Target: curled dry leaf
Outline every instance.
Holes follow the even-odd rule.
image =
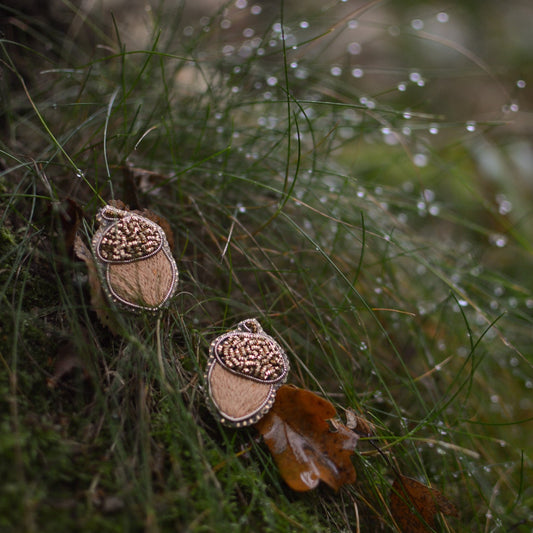
[[[106,301],[99,277],[96,264],[90,251],[78,234],[76,235],[74,243],[74,250],[77,258],[85,262],[87,268],[90,294],[91,296],[91,304],[97,315],[101,323],[108,328],[114,334],[118,334],[118,325],[111,312],[109,306]]]
[[[75,201],[71,199],[67,199],[65,203],[61,205],[60,214],[60,218],[63,234],[64,245],[68,255],[72,257],[75,239],[80,223],[80,221],[83,215],[83,211]]]
[[[290,488],[297,491],[307,491],[316,487],[321,480],[336,490],[345,484],[353,483],[356,479],[356,473],[350,458],[357,446],[358,436],[341,423],[329,424],[328,421],[336,417],[335,408],[330,402],[309,391],[292,386],[283,385],[278,391],[276,399],[272,408],[255,426],[262,435],[276,463],[283,478]]]
[[[390,510],[398,526],[403,533],[427,533],[430,527],[435,528],[435,514],[439,512],[448,515],[457,515],[457,510],[453,504],[438,490],[427,486],[411,478],[406,477],[402,475],[398,475],[392,487],[390,499]]]

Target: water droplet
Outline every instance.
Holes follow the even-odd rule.
[[[404,111],[402,116],[403,116],[404,119],[408,120],[412,118],[412,115],[410,111]]]
[[[183,30],[183,34],[188,37],[193,35],[194,31],[194,28],[191,26],[186,26]]]
[[[256,4],[251,7],[250,11],[252,15],[259,15],[262,11],[262,7],[259,5]]]
[[[299,23],[300,28],[305,29],[309,28],[309,22],[305,20],[304,20]]]
[[[521,89],[526,87],[526,81],[521,79],[517,81],[516,84],[518,88],[522,88]]]
[[[359,350],[363,351],[367,349],[368,347],[365,341],[361,341],[359,345]]]
[[[518,112],[519,110],[519,105],[517,103],[513,103],[509,106],[509,110],[512,112]]]
[[[466,123],[466,130],[470,132],[474,132],[476,129],[476,124],[474,121],[470,121]]]
[[[347,47],[347,51],[352,55],[356,55],[360,54],[362,49],[361,45],[357,42],[350,42]]]
[[[497,233],[489,235],[489,243],[497,247],[502,248],[506,246],[508,242],[508,240],[507,236],[499,233]]]
[[[398,37],[400,34],[400,28],[397,26],[390,26],[388,29],[388,33],[393,37]]]
[[[75,173],[76,177],[80,179],[84,179],[85,177],[85,176],[84,172],[80,169],[76,169]]]
[[[243,9],[247,7],[247,0],[236,0],[235,5],[238,9]]]
[[[414,155],[413,160],[414,165],[418,167],[425,167],[428,163],[428,158],[426,154],[419,153]]]
[[[352,69],[351,73],[354,78],[359,78],[363,77],[364,73],[363,69],[359,68],[355,68],[353,69]]]
[[[342,73],[342,68],[337,66],[333,66],[332,68],[331,66],[330,72],[332,75],[333,76],[337,77],[341,75]]]
[[[407,86],[405,82],[402,82],[397,85],[397,87],[398,91],[403,92],[405,92],[407,88]]]
[[[301,79],[307,79],[309,75],[309,71],[305,68],[301,67],[296,70],[294,75],[295,75],[296,78]]]
[[[435,135],[439,133],[439,129],[438,125],[434,124],[431,124],[428,131],[431,135]]]
[[[411,27],[416,30],[420,30],[423,29],[424,25],[424,22],[420,19],[413,19],[411,22]]]
[[[220,27],[223,29],[228,29],[231,27],[231,23],[232,24],[230,19],[223,19],[220,23]]]
[[[437,21],[441,23],[445,23],[448,22],[449,18],[449,15],[445,12],[439,12],[436,17]]]
[[[409,78],[411,82],[417,82],[422,78],[419,72],[412,72],[411,74],[410,72]]]
[[[233,54],[235,49],[234,46],[230,45],[225,45],[222,49],[222,54],[225,56],[229,56]]]
[[[271,86],[271,87],[275,86],[278,82],[278,79],[274,76],[269,76],[266,81],[267,85]]]
[[[491,395],[490,399],[493,404],[495,404],[499,403],[500,399],[499,395],[495,394],[494,394],[492,395]]]
[[[429,214],[433,216],[438,216],[440,213],[440,207],[437,205],[431,205],[428,210]]]
[[[255,34],[255,30],[252,28],[250,28],[248,27],[244,29],[242,33],[245,38],[251,38]]]
[[[375,107],[375,102],[372,100],[368,98],[363,96],[359,100],[361,104],[365,106],[369,109],[374,109]]]

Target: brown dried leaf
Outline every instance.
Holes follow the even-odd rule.
[[[92,254],[79,235],[76,235],[74,243],[74,249],[76,256],[86,264],[88,272],[89,287],[91,296],[91,304],[97,315],[101,323],[108,328],[114,334],[118,334],[119,328],[117,323],[112,314],[104,294],[100,281],[96,265],[93,258]]]
[[[457,515],[457,510],[453,504],[438,490],[427,486],[411,478],[399,475],[393,484],[390,499],[390,510],[398,526],[403,533],[427,533],[430,527],[435,528],[435,514],[439,512],[448,515]]]
[[[72,256],[73,249],[76,235],[79,227],[80,221],[83,215],[83,211],[75,201],[71,199],[67,199],[65,203],[61,207],[59,215],[63,233],[63,237],[65,248],[69,256]]]
[[[262,435],[271,452],[284,480],[295,491],[307,491],[316,487],[321,480],[337,491],[342,485],[355,482],[356,473],[350,458],[357,445],[358,436],[341,423],[329,424],[328,421],[336,417],[335,407],[329,402],[309,391],[292,386],[283,385],[278,391],[276,399],[272,408],[255,426]]]

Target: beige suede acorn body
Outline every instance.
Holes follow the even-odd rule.
[[[275,340],[264,332],[258,321],[254,319],[248,319],[239,323],[236,329],[217,337],[210,345],[210,356],[205,376],[207,382],[210,401],[221,423],[229,426],[242,427],[256,423],[271,409],[277,390],[286,380],[289,369],[289,363],[285,352]]]
[[[158,311],[166,305],[175,292],[178,279],[178,270],[163,229],[153,221],[141,215],[107,205],[98,212],[96,218],[100,225],[92,240],[92,247],[99,269],[103,286],[108,298],[122,307],[132,311]]]

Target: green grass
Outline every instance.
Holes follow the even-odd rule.
[[[497,75],[447,45],[438,49],[461,58],[451,65],[425,53],[436,44],[413,29],[409,20],[423,17],[428,33],[439,10],[413,4],[405,14],[395,2],[358,14],[358,32],[347,36],[347,6],[309,7],[304,16],[287,9],[282,34],[265,11],[260,17],[230,5],[200,23],[185,3],[175,10],[151,7],[146,45],[134,49],[119,12],[112,18],[90,14],[79,33],[64,30],[13,10],[11,15],[26,25],[14,25],[2,41],[3,97],[0,190],[0,402],[0,529],[8,531],[394,531],[387,503],[394,472],[364,438],[354,458],[358,482],[336,493],[323,486],[307,494],[292,493],[284,484],[268,452],[253,430],[231,430],[216,424],[206,405],[203,376],[210,340],[246,317],[255,317],[286,349],[291,362],[290,382],[324,395],[335,404],[342,419],[347,408],[367,417],[376,427],[375,441],[398,470],[440,489],[460,510],[459,518],[439,518],[439,531],[530,531],[532,526],[532,318],[530,193],[516,154],[526,137],[499,105],[517,99],[510,88],[526,62],[518,47],[510,48],[508,70],[500,72],[501,55],[487,61],[481,39],[475,52]],[[63,226],[70,198],[84,209],[80,234],[89,241],[97,209],[112,197],[153,210],[169,219],[176,241],[174,253],[180,272],[179,294],[160,320],[117,314],[121,335],[114,336],[100,323],[91,307],[85,266],[67,253]],[[469,113],[468,101],[480,82],[505,88]],[[339,42],[360,39],[370,55],[349,56]],[[408,82],[406,92],[396,88],[418,66],[427,84]],[[241,49],[245,27],[254,27],[256,41]],[[470,16],[458,5],[450,13],[464,21]],[[71,361],[73,369],[60,375],[56,366]],[[391,17],[401,30],[399,38],[389,31]],[[362,79],[349,74],[357,66],[365,67]],[[231,29],[221,29],[222,20],[232,20]],[[332,75],[332,63],[343,71]]]

